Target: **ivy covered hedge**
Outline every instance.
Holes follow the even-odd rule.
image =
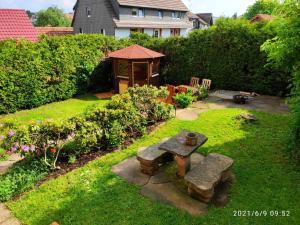
[[[98,67],[97,76],[101,76],[101,62],[106,52],[123,47],[122,42],[119,42],[112,38],[99,35],[75,35],[77,36],[55,37],[44,37],[37,43],[33,43],[26,41],[17,42],[12,40],[0,42],[0,114],[5,113],[14,112],[20,109],[31,108],[39,106],[48,103],[67,99],[77,94],[85,92],[89,86],[95,71]],[[108,77],[103,74],[102,83],[103,88],[109,82]]]

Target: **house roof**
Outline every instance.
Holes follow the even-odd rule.
[[[208,25],[208,23],[202,19],[197,15],[191,12],[188,12],[187,15],[189,19],[195,19],[199,20],[202,24],[207,25]]]
[[[266,21],[270,21],[274,18],[273,17],[272,15],[264,14],[258,14],[252,18],[251,21],[251,22]]]
[[[143,47],[139,45],[135,44],[126,48],[121,49],[114,52],[109,53],[108,56],[109,57],[113,58],[126,59],[150,59],[163,57],[166,56],[162,54]]]
[[[180,0],[117,0],[118,4],[124,6],[132,6],[148,8],[163,9],[170,10],[185,11],[189,11],[185,4]]]
[[[60,36],[64,35],[73,34],[73,28],[71,27],[36,27],[36,29],[39,34],[39,35],[44,34],[51,36]]]
[[[0,9],[0,40],[11,39],[19,39],[23,38],[27,39],[31,41],[37,41],[38,39],[38,34],[34,27],[33,26],[25,10],[13,9]]]
[[[197,13],[199,14],[195,14],[198,16],[207,23],[210,24],[212,24],[213,20],[213,14],[211,13]]]
[[[192,28],[192,23],[184,22],[179,22],[173,21],[175,22],[170,21],[172,22],[146,21],[140,21],[124,20],[120,20],[114,19],[114,21],[116,25],[116,27],[121,28],[129,28],[127,27],[134,28]]]

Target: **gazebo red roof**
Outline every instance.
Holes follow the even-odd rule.
[[[109,53],[108,56],[109,57],[113,58],[126,59],[150,59],[163,57],[166,56],[158,52],[153,51],[136,44],[123,49],[118,50],[114,52]]]
[[[11,9],[0,9],[0,40],[11,39],[18,39],[23,38],[27,39],[31,41],[38,41],[38,34],[31,22],[25,10]]]

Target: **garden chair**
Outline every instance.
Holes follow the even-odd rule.
[[[208,79],[203,79],[202,82],[202,86],[203,86],[208,90],[210,90],[212,81]]]
[[[190,86],[193,87],[197,87],[199,84],[200,79],[196,77],[192,77],[190,82]]]
[[[167,98],[166,102],[170,104],[173,104],[173,98],[176,94],[176,87],[172,85],[165,85],[167,86],[167,90],[169,93],[169,94]]]
[[[187,87],[179,86],[178,88],[177,86],[178,93],[187,93],[188,92],[188,88]]]

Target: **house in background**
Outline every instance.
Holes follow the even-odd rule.
[[[207,23],[209,27],[213,25],[214,23],[214,18],[212,13],[197,13],[196,15],[206,22]]]
[[[185,36],[193,27],[193,23],[189,19],[187,14],[189,10],[188,9],[181,0],[100,0],[96,1],[90,0],[77,0],[74,10],[74,16],[72,24],[75,33],[99,33],[105,35],[115,36],[119,38],[124,38],[129,36],[133,32],[138,32],[145,33],[151,36],[156,37]]]
[[[193,29],[205,29],[209,27],[208,23],[206,22],[205,21],[195,14],[191,12],[189,12],[187,13],[189,20],[189,21],[193,23]]]
[[[25,10],[13,9],[0,9],[0,42],[1,40],[10,39],[26,39],[33,42],[38,41],[38,34],[32,23]]]

